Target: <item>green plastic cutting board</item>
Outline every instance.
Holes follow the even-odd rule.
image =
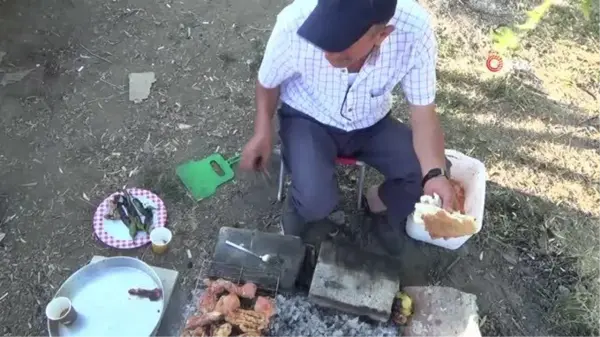
[[[239,161],[239,155],[226,160],[221,154],[216,153],[200,160],[187,162],[177,167],[176,173],[196,201],[212,196],[220,185],[229,181],[234,178],[235,174],[231,166]]]

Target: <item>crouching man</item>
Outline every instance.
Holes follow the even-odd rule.
[[[376,221],[375,233],[390,253],[397,252],[399,235],[403,235],[403,224],[422,194],[437,194],[442,198],[444,208],[454,210],[456,197],[448,179],[444,147],[444,135],[435,111],[436,63],[436,43],[430,20],[425,10],[413,0],[318,0],[296,0],[280,13],[267,44],[256,84],[256,116],[253,135],[244,148],[240,166],[247,170],[264,170],[272,153],[273,139],[271,123],[279,102],[280,135],[284,163],[291,176],[291,184],[284,208],[281,225],[284,234],[301,236],[309,224],[326,218],[339,202],[338,188],[335,176],[335,160],[337,156],[354,156],[385,175],[385,183],[368,189],[366,196],[368,210],[385,221]],[[410,127],[391,117],[392,90],[399,84],[410,105]]]

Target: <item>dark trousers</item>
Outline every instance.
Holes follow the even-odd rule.
[[[422,193],[421,181],[422,177],[421,168],[413,147],[412,132],[409,127],[389,115],[371,127],[349,132],[322,124],[305,114],[283,103],[279,113],[283,160],[288,171],[291,175],[291,202],[298,214],[307,222],[311,222],[323,219],[331,213],[339,201],[339,193],[335,173],[335,158],[339,156],[355,157],[376,169],[385,176],[385,182],[379,187],[379,195],[387,207],[388,223],[393,226],[400,225],[413,210]]]

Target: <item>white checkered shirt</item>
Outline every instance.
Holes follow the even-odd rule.
[[[258,80],[266,89],[281,86],[281,101],[327,125],[348,131],[369,127],[387,115],[392,105],[392,91],[399,82],[407,100],[413,105],[428,105],[434,102],[436,81],[435,67],[437,55],[437,46],[431,22],[427,11],[413,0],[404,0],[398,1],[396,12],[390,23],[395,29],[376,51],[371,54],[358,74],[352,86],[348,88],[348,73],[346,69],[333,68],[324,57],[324,52],[297,35],[297,30],[316,5],[317,0],[296,0],[280,12],[266,47],[263,59],[258,74]]]

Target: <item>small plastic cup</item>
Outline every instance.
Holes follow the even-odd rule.
[[[150,235],[150,239],[152,246],[152,251],[156,254],[162,254],[166,252],[168,245],[172,239],[172,232],[168,229],[164,227],[159,227],[151,231]]]
[[[49,320],[54,321],[61,323],[65,325],[70,325],[75,321],[77,317],[77,313],[73,307],[71,302],[68,298],[64,297],[58,297],[52,300],[46,307],[46,315]]]

